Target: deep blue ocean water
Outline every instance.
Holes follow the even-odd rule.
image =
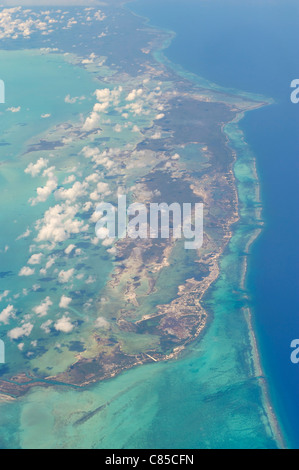
[[[275,105],[247,114],[241,125],[247,140],[255,154],[260,181],[265,229],[252,248],[249,261],[248,284],[262,364],[270,387],[270,394],[276,413],[286,432],[291,446],[299,448],[299,432],[297,424],[299,420],[298,394],[299,390],[299,365],[293,365],[290,360],[290,342],[299,336],[299,305],[298,286],[299,254],[298,243],[299,235],[298,186],[299,168],[298,161],[299,107],[290,102],[290,82],[299,76],[299,67],[297,56],[299,9],[298,0],[198,0],[139,0],[129,6],[137,13],[150,19],[151,24],[175,31],[177,35],[169,49],[165,53],[170,60],[186,69],[222,86],[265,95],[274,99]]]

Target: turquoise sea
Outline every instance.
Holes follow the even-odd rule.
[[[241,205],[241,219],[221,263],[221,274],[205,302],[212,319],[205,336],[191,345],[179,360],[142,366],[124,373],[114,379],[94,385],[84,390],[62,386],[47,389],[37,388],[18,401],[1,403],[0,422],[0,448],[6,448],[210,448],[273,448],[295,442],[281,404],[273,370],[264,358],[264,348],[271,357],[271,352],[263,338],[260,318],[268,318],[259,300],[251,295],[257,292],[255,271],[262,252],[256,242],[255,254],[250,244],[261,229],[259,187],[255,167],[255,161],[261,175],[262,199],[267,192],[258,159],[259,151],[264,155],[253,135],[254,126],[260,126],[271,106],[247,116],[241,123],[246,139],[237,122],[225,127],[231,143],[238,152],[239,158],[235,168]],[[19,226],[30,225],[39,215],[37,206],[28,212],[27,202],[33,190],[32,179],[24,180],[24,171],[29,161],[13,160],[13,155],[22,155],[24,142],[29,143],[36,134],[42,135],[49,125],[49,118],[53,126],[89,109],[90,100],[75,103],[75,108],[62,104],[64,96],[71,91],[72,96],[90,96],[94,89],[93,77],[82,69],[75,68],[59,55],[44,56],[21,52],[0,52],[0,61],[5,60],[7,77],[1,77],[13,86],[14,80],[30,60],[36,81],[32,82],[32,74],[24,77],[28,94],[17,97],[16,102],[8,105],[13,107],[21,105],[18,125],[15,118],[10,122],[0,115],[3,142],[10,144],[0,153],[3,158],[1,183],[7,196],[1,203],[1,224],[13,219],[16,223],[1,241],[2,251],[10,241],[2,271],[5,287],[18,295],[9,274],[27,261],[28,243],[24,238],[19,245],[14,243],[20,233]],[[216,0],[217,8],[209,6],[208,2],[168,0],[158,1],[138,0],[131,9],[149,18],[151,23],[180,33],[166,52],[176,71],[192,72],[220,85],[277,99],[273,89],[250,85],[253,81],[244,82],[239,70],[239,82],[231,71],[237,57],[232,54],[234,42],[222,43],[222,72],[210,69],[212,53],[206,57],[199,56],[192,64],[194,44],[209,44],[217,50],[216,44],[206,38],[214,38],[220,26],[232,31],[232,24],[223,24],[223,17],[238,24],[243,11],[235,12],[236,2],[227,1],[225,7]],[[91,290],[85,293],[87,300],[93,293],[93,289],[99,289],[110,268],[103,255],[98,271],[99,275],[96,286],[86,288]],[[249,306],[254,314],[254,329],[258,331],[259,345],[264,371],[260,367],[252,327]],[[250,282],[244,278],[248,250],[250,250]],[[246,29],[240,26],[236,34],[247,44]],[[66,177],[64,165],[60,164],[61,177]],[[45,112],[52,115],[47,119],[39,119]],[[33,283],[24,279],[24,290]],[[45,298],[45,289],[40,292],[40,300]],[[56,73],[61,67],[65,68],[63,74]],[[260,121],[248,122],[260,115]],[[29,295],[27,309],[32,308]],[[9,367],[17,367],[18,358],[14,351],[17,362]],[[66,163],[60,155],[55,162],[62,161]],[[262,217],[267,220],[266,207]],[[20,189],[12,194],[11,187]],[[51,90],[51,96],[45,93],[45,89]],[[32,104],[30,98],[33,94],[36,98]],[[163,61],[163,55],[157,54],[158,59]],[[276,405],[273,413],[271,402]],[[59,364],[62,370],[67,364]],[[52,357],[47,356],[47,365]],[[247,2],[253,7],[255,2]],[[270,389],[271,403],[268,395]]]

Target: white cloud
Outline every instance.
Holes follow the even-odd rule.
[[[71,203],[74,203],[77,199],[82,197],[86,195],[86,192],[87,184],[85,183],[76,182],[71,188],[67,189],[60,188],[60,189],[55,192],[55,198],[58,200],[65,200]]]
[[[114,126],[114,130],[117,134],[118,133],[122,132],[123,128],[120,124],[118,124]]]
[[[93,201],[98,201],[100,199],[100,195],[95,191],[90,194],[90,199]]]
[[[7,108],[7,111],[9,111],[13,113],[17,113],[21,111],[21,106],[17,107],[13,107]]]
[[[96,210],[92,215],[90,218],[91,223],[95,223],[95,224],[102,218],[103,214],[103,212],[98,210]]]
[[[74,268],[64,271],[65,270],[60,271],[58,278],[59,276],[59,282],[62,283],[68,283],[71,279],[73,276],[75,271]]]
[[[38,316],[41,317],[47,316],[49,308],[53,305],[53,303],[50,298],[51,297],[46,297],[46,299],[39,305],[33,308],[34,313]]]
[[[64,253],[65,251],[65,254],[69,255],[76,247],[76,245],[72,244],[71,244],[65,249]]]
[[[69,305],[72,301],[72,298],[68,297],[63,295],[61,298],[59,305],[60,308],[67,309]]]
[[[102,245],[103,246],[110,246],[116,241],[112,238],[107,238],[103,240]]]
[[[71,175],[66,178],[65,179],[63,183],[65,185],[73,183],[76,179],[75,175]]]
[[[0,315],[0,322],[1,322],[7,325],[9,322],[10,318],[15,316],[15,310],[13,306],[14,305],[9,305],[3,310],[2,311]]]
[[[113,160],[110,159],[114,157],[115,156],[119,156],[123,151],[123,150],[115,148],[107,150],[105,150],[101,153],[99,149],[97,147],[93,148],[89,147],[84,147],[82,151],[83,155],[84,153],[85,158],[90,158],[97,166],[99,165],[103,166],[108,170],[110,170],[113,166],[114,165]]]
[[[110,325],[104,317],[98,317],[95,322],[95,327],[98,328],[110,328]]]
[[[90,175],[85,178],[85,181],[88,183],[97,183],[99,179],[100,175],[98,173],[94,173]]]
[[[48,160],[44,159],[45,158],[40,158],[35,164],[31,163],[28,166],[25,170],[25,173],[29,174],[33,177],[35,177],[40,173],[42,169],[46,168],[48,164]]]
[[[22,9],[21,5],[35,5],[39,6],[44,5],[61,5],[60,0],[18,0],[19,7],[11,8],[7,8],[1,9],[0,16],[0,39],[7,38],[14,40],[21,38],[30,38],[33,33],[40,32],[44,36],[48,35],[54,31],[52,26],[59,21],[49,16],[50,12],[33,12],[29,9]],[[63,4],[70,4],[75,5],[84,4],[83,0],[63,0]],[[4,5],[14,5],[16,4],[15,0],[3,0]],[[44,48],[41,50],[45,53],[56,49],[50,48]],[[95,0],[89,0],[89,4],[94,4]],[[60,15],[60,20],[64,18],[64,15]]]
[[[36,191],[38,193],[37,194],[36,198],[32,198],[30,201],[32,206],[34,206],[39,203],[41,202],[45,202],[50,196],[57,188],[58,184],[58,181],[53,171],[55,167],[52,167],[44,171],[43,176],[48,176],[49,179],[44,187],[38,187]]]
[[[105,102],[110,100],[111,94],[110,90],[107,88],[105,89],[97,89],[95,92],[96,97],[99,102]]]
[[[70,318],[65,315],[66,316],[64,316],[56,322],[54,326],[56,330],[62,332],[66,333],[70,333],[74,328],[74,325],[71,323]]]
[[[102,112],[106,112],[109,106],[109,102],[104,102],[106,103],[96,103],[94,106],[93,111],[96,112],[100,113]]]
[[[108,228],[106,227],[101,227],[96,230],[96,235],[98,238],[99,239],[103,240],[107,238],[110,238],[110,233]]]
[[[95,322],[95,327],[98,328],[106,328],[104,329],[110,328],[110,325],[107,320],[103,317],[98,317],[96,321]]]
[[[82,209],[85,212],[87,212],[91,210],[93,206],[93,205],[91,201],[89,201],[85,203]]]
[[[53,266],[55,262],[55,257],[51,257],[47,262],[45,267],[46,269],[47,270]]]
[[[20,270],[19,275],[19,276],[23,276],[27,277],[33,275],[35,272],[35,270],[31,268],[27,267],[24,267]]]
[[[42,275],[46,275],[48,270],[49,269],[54,265],[56,257],[55,259],[54,255],[53,257],[50,257],[45,266],[45,268],[40,269],[40,274]]]
[[[96,280],[93,276],[89,276],[87,280],[85,281],[86,285],[93,284],[97,281]]]
[[[11,339],[15,340],[21,338],[19,337],[27,336],[27,337],[31,334],[33,327],[34,326],[30,323],[25,323],[27,324],[24,324],[20,327],[15,328],[12,330],[8,332],[8,337]]]
[[[65,98],[65,103],[71,104],[75,104],[78,100],[82,101],[85,100],[85,96],[77,97],[72,97],[68,94]]]
[[[49,334],[51,332],[50,327],[52,325],[53,321],[49,320],[48,320],[42,324],[40,328],[47,334]]]
[[[142,89],[137,89],[139,90],[133,89],[131,93],[129,93],[128,97],[127,95],[126,101],[133,101],[138,97],[142,95],[143,91]]]
[[[40,242],[45,241],[50,241],[56,243],[65,241],[70,238],[71,235],[86,231],[88,229],[88,225],[84,225],[84,222],[77,219],[75,217],[79,209],[77,205],[69,206],[64,204],[62,205],[57,205],[48,209],[45,214],[43,219],[39,220],[36,225],[36,227],[39,231],[36,241]]]
[[[106,15],[100,10],[99,10],[94,14],[94,18],[98,21],[104,21],[106,19]]]
[[[142,100],[141,102],[140,100],[134,103],[129,104],[125,106],[125,109],[130,111],[136,116],[138,116],[142,114],[147,114],[147,111],[144,111],[143,106]]]
[[[109,186],[108,184],[103,182],[99,182],[97,185],[97,191],[101,194],[107,195],[110,194]]]
[[[100,118],[99,114],[93,111],[90,115],[86,120],[83,126],[83,130],[87,132],[89,132],[98,128],[99,128]]]
[[[158,131],[150,137],[152,138],[150,139],[157,140],[161,139],[162,135],[160,131],[159,133]]]
[[[112,102],[116,107],[119,103],[119,99],[122,92],[122,87],[120,87],[112,90],[112,91],[107,88],[103,89],[97,89],[94,93],[98,102],[94,105],[93,110],[89,116],[86,120],[83,126],[83,130],[87,131],[91,131],[98,128],[100,121],[100,117],[99,113],[102,113],[107,111]],[[93,56],[91,61],[92,63],[94,58]],[[90,63],[90,60],[84,62]]]
[[[31,232],[29,228],[27,228],[27,230],[16,239],[17,241],[22,239],[27,238],[30,236]]]
[[[5,290],[1,295],[0,293],[0,302],[9,295],[10,291],[9,290]]]
[[[41,263],[41,258],[42,260],[43,254],[41,253],[37,254],[35,254],[31,256],[32,257],[28,260],[28,264],[33,265],[37,265]]]

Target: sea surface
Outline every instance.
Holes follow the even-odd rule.
[[[187,70],[221,86],[264,95],[275,100],[275,104],[247,114],[240,125],[256,159],[261,191],[262,215],[265,225],[262,233],[250,250],[247,284],[255,331],[257,336],[260,356],[276,415],[287,436],[288,445],[298,448],[299,444],[298,422],[299,418],[298,396],[299,386],[299,368],[290,361],[290,342],[299,336],[299,307],[298,284],[299,259],[298,238],[299,234],[298,189],[299,166],[298,161],[299,107],[290,102],[290,82],[299,76],[299,68],[295,50],[299,37],[298,23],[299,19],[299,5],[297,0],[229,0],[225,1],[173,0],[139,0],[132,5],[135,12],[150,19],[150,23],[176,32],[176,36],[169,48],[164,52],[168,59]]]

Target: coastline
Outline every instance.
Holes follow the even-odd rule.
[[[229,245],[238,229],[238,225],[244,216],[242,216],[242,209],[246,211],[246,207],[240,201],[240,188],[241,184],[235,171],[236,164],[239,160],[233,136],[226,128],[235,125],[235,130],[242,134],[242,142],[246,150],[250,153],[250,148],[241,129],[238,127],[238,123],[243,119],[246,113],[276,103],[272,98],[267,98],[261,95],[245,92],[235,89],[228,89],[214,83],[212,83],[202,77],[183,69],[179,64],[175,64],[167,58],[164,52],[168,49],[176,36],[176,32],[153,25],[149,18],[139,15],[130,9],[133,14],[141,18],[151,28],[158,31],[162,31],[170,35],[164,40],[160,48],[154,51],[153,55],[157,61],[171,68],[178,75],[192,82],[201,88],[205,88],[217,93],[231,94],[246,98],[253,102],[256,101],[257,105],[249,108],[239,113],[229,124],[223,125],[222,131],[227,138],[227,144],[235,154],[235,161],[232,170],[234,175],[236,186],[236,193],[238,197],[237,210],[239,215],[239,219],[235,232],[233,229],[228,244]],[[248,328],[248,335],[252,353],[252,361],[253,377],[260,379],[260,386],[265,414],[279,448],[287,448],[286,439],[283,433],[282,427],[278,420],[271,402],[269,391],[269,385],[266,379],[262,368],[260,354],[258,346],[256,334],[254,330],[252,318],[252,312],[249,306],[241,308]],[[245,246],[245,251],[246,255],[241,262],[243,266],[240,286],[245,292],[248,270],[248,257],[250,254],[250,249],[262,232],[264,223],[262,219],[262,204],[260,192],[260,184],[256,166],[256,159],[254,155],[251,155],[252,159],[251,163],[256,184],[255,201],[259,206],[256,210],[255,216],[258,227],[252,230],[252,234]],[[219,276],[221,267],[219,262],[219,272],[217,277],[203,294],[202,297],[208,294]],[[127,8],[130,3],[134,4],[136,2],[131,0],[125,3]],[[228,245],[219,257],[220,262]]]

